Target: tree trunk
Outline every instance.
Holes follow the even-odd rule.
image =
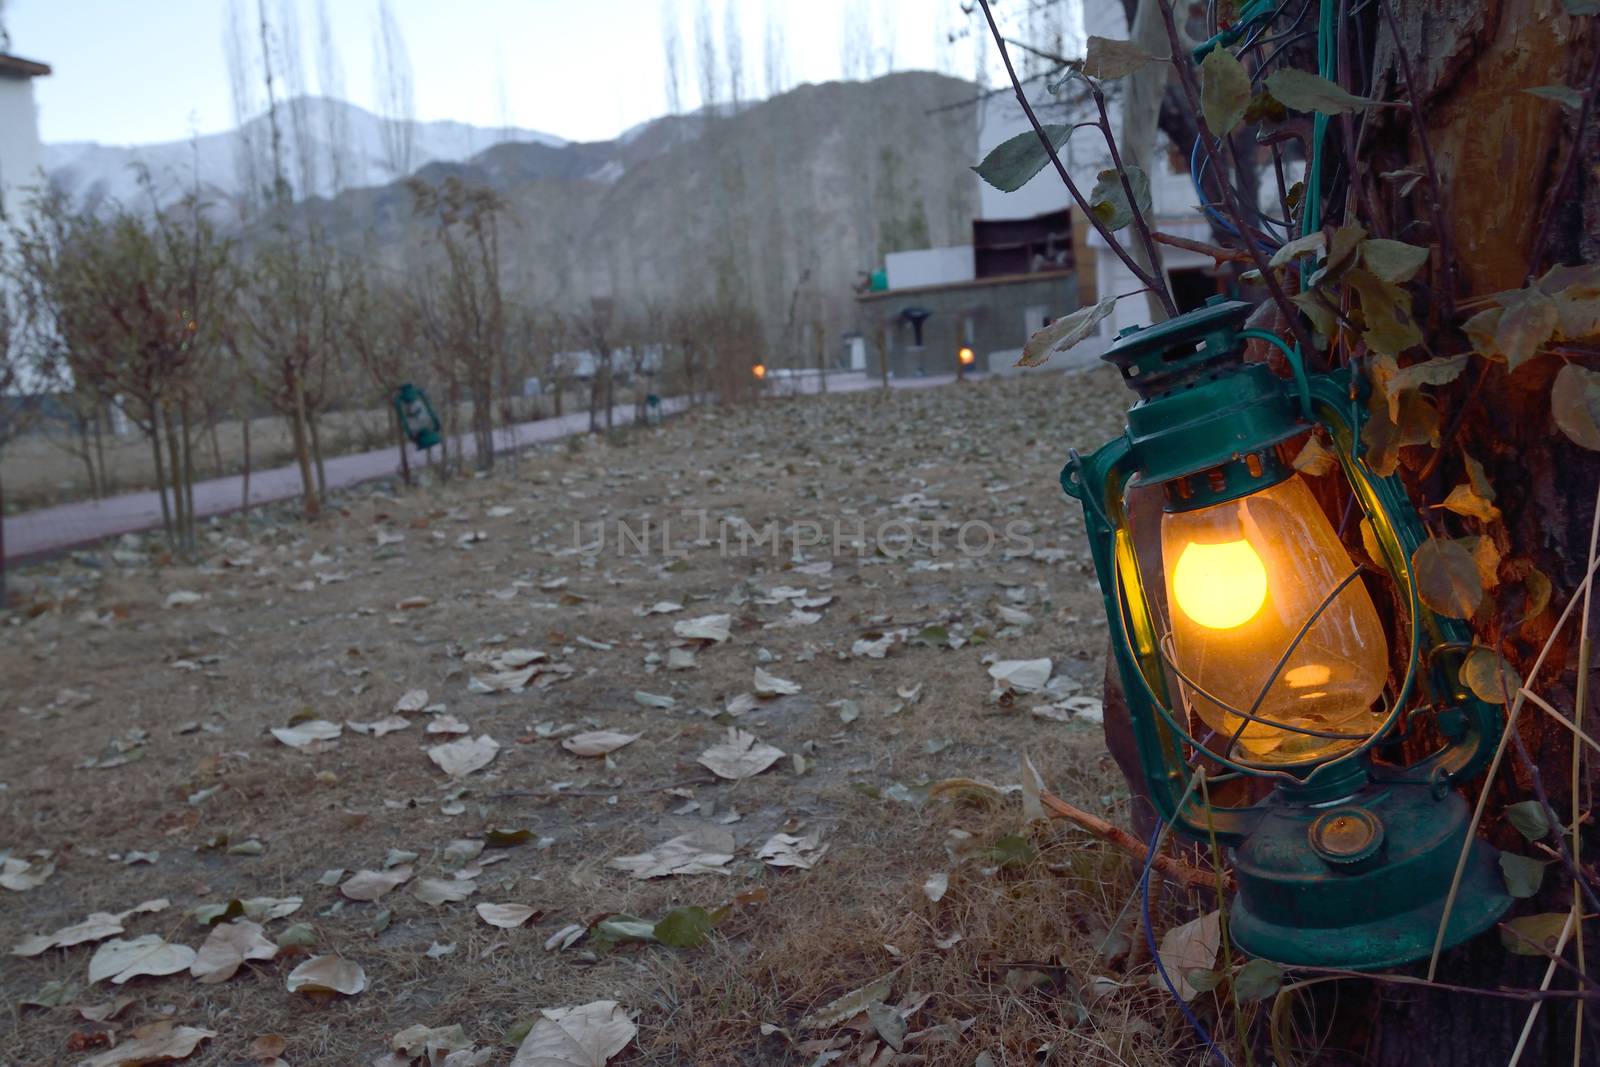
[[[315,470],[319,497],[326,499],[327,491],[327,486],[324,454],[320,439],[320,417],[314,412],[309,412],[307,419],[311,449]]]
[[[241,404],[239,408],[239,419],[241,428],[242,448],[241,507],[241,531],[248,531],[248,515],[250,504],[250,484],[252,469],[251,420],[248,410]]]
[[[291,385],[292,401],[291,432],[296,461],[301,475],[304,500],[304,516],[309,519],[316,519],[320,510],[320,504],[311,464],[309,436],[305,401],[302,383],[296,374]]]
[[[164,533],[170,542],[174,535],[172,511],[169,504],[164,463],[162,457],[159,408],[152,403],[149,408],[149,428],[147,432],[152,451],[155,479],[162,512]]]
[[[1524,92],[1539,85],[1585,86],[1598,58],[1593,20],[1564,17],[1556,0],[1431,0],[1422,4],[1380,0],[1393,14],[1439,172],[1444,216],[1455,253],[1433,276],[1443,285],[1455,273],[1454,303],[1521,286],[1546,265],[1594,260],[1600,220],[1591,209],[1600,186],[1593,132],[1574,147],[1573,113]],[[1474,356],[1482,376],[1468,373],[1442,394],[1441,413],[1447,434],[1452,412],[1465,411],[1455,442],[1444,440],[1441,461],[1428,465],[1428,448],[1402,459],[1401,473],[1418,500],[1440,501],[1462,477],[1460,447],[1485,464],[1505,521],[1504,557],[1527,557],[1553,580],[1555,609],[1565,606],[1585,571],[1600,468],[1600,454],[1575,446],[1551,421],[1550,384],[1562,361],[1543,354],[1511,374]],[[1361,1040],[1348,1051],[1374,1067],[1500,1067],[1509,1061],[1530,1014],[1527,1003],[1374,985],[1342,1005]],[[1406,199],[1378,175],[1407,166],[1427,169],[1415,118],[1392,109],[1361,148],[1362,179],[1388,233],[1418,243],[1437,243],[1426,180]],[[1447,954],[1440,961],[1439,981],[1482,988],[1538,988],[1547,960],[1508,954],[1492,933]],[[1522,1053],[1521,1064],[1600,1064],[1600,1010],[1585,1013],[1581,1046],[1575,1042],[1579,1006],[1571,1000],[1544,1003]],[[1519,718],[1518,732],[1558,813],[1570,810],[1574,777],[1572,735],[1529,704]],[[1495,780],[1467,786],[1469,801],[1488,788],[1487,836],[1498,846],[1525,855],[1531,850],[1500,817],[1506,805],[1532,797],[1532,777],[1512,749]],[[1577,617],[1558,640],[1535,688],[1564,715],[1575,713]],[[1406,100],[1405,77],[1387,23],[1374,21],[1376,96]],[[1534,245],[1552,184],[1571,150],[1587,153],[1573,186],[1557,199],[1556,239],[1536,264]],[[1559,861],[1551,865],[1541,894],[1512,913],[1566,912],[1574,890]],[[1501,649],[1526,674],[1549,632],[1549,623],[1509,635]],[[1427,312],[1430,340],[1455,332],[1441,313],[1453,303],[1448,294]],[[1595,960],[1600,947],[1590,920],[1577,959]],[[1440,510],[1431,512],[1453,534],[1472,532]],[[1584,856],[1598,854],[1592,822],[1580,841]],[[1552,989],[1573,989],[1573,975],[1558,971]],[[1579,791],[1591,792],[1596,778],[1591,764]]]
[[[412,481],[407,445],[407,439],[403,423],[398,412],[391,409],[391,420],[396,432],[399,452],[400,468],[403,484],[410,486]]]

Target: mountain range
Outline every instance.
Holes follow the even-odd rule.
[[[307,97],[281,105],[278,118],[285,168],[305,210],[350,248],[398,276],[412,268],[424,227],[413,215],[405,177],[436,182],[451,174],[498,191],[509,210],[501,246],[506,284],[529,306],[558,310],[582,307],[591,296],[610,296],[633,307],[733,300],[762,316],[768,334],[813,352],[856,325],[852,285],[893,250],[969,243],[979,200],[973,171],[977,146],[976,88],[971,82],[927,72],[898,72],[867,82],[810,83],[740,109],[661,117],[603,142],[570,142],[532,130],[490,130],[453,123],[395,124],[348,104]],[[122,148],[93,145],[47,145],[47,169],[54,184],[87,200],[110,196],[135,206],[142,195],[134,165],[149,165],[159,199],[173,199],[196,186],[226,214],[255,176],[241,161],[262,158],[271,141],[270,123],[258,117],[237,130],[180,143]],[[410,139],[411,166],[397,166],[396,143]]]

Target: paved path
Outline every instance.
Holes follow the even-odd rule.
[[[5,561],[8,565],[45,557],[126,533],[161,528],[162,519],[159,496],[152,490],[34,510],[4,518]],[[393,446],[379,450],[344,455],[324,460],[329,490],[399,475],[398,450]],[[588,412],[529,422],[495,432],[497,453],[588,431]],[[195,483],[194,500],[198,519],[232,513],[242,508],[242,477],[232,476]],[[252,506],[292,499],[301,493],[299,469],[292,465],[251,472],[249,501]],[[826,385],[830,392],[855,392],[880,386],[880,380],[857,372],[830,374]],[[820,387],[814,376],[771,380],[770,391],[781,394],[816,393]],[[891,381],[895,388],[922,388],[948,384],[955,379],[949,375]],[[624,426],[632,421],[633,405],[616,407],[615,422]],[[668,398],[663,405],[668,414],[683,410],[683,398]],[[466,456],[475,455],[475,443],[468,435],[457,439]],[[407,445],[413,467],[426,465],[421,453]]]

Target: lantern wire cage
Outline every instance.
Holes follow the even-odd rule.
[[[1172,635],[1170,629],[1159,634],[1155,648],[1164,667],[1172,671],[1181,683],[1180,690],[1191,691],[1243,720],[1220,753],[1195,737],[1186,724],[1179,721],[1166,700],[1157,693],[1143,668],[1134,670],[1145,697],[1151,701],[1163,721],[1192,749],[1192,755],[1183,762],[1191,766],[1201,754],[1240,775],[1266,776],[1293,783],[1303,780],[1292,771],[1341,763],[1358,758],[1387,736],[1403,714],[1414,687],[1420,658],[1422,633],[1417,582],[1408,553],[1402,550],[1394,554],[1403,577],[1409,609],[1411,641],[1404,676],[1379,725],[1368,734],[1348,734],[1288,723],[1257,714],[1269,690],[1304,638],[1344,590],[1360,577],[1359,566],[1336,585],[1308,617],[1280,656],[1248,711],[1238,708],[1210,693],[1178,668],[1171,650]],[[1268,764],[1237,757],[1232,753],[1245,727],[1252,722],[1307,736],[1333,740],[1356,740],[1359,744],[1330,758],[1320,757],[1297,762]],[[1124,564],[1119,559],[1111,568],[1113,617],[1122,642],[1127,649],[1138,649],[1128,615],[1129,601],[1123,575]],[[1108,526],[1116,527],[1106,515],[1096,494],[1088,491],[1083,497]],[[1359,473],[1346,468],[1346,477],[1356,498],[1360,498]],[[1079,455],[1073,450],[1071,466],[1079,463]],[[1187,692],[1183,692],[1186,713],[1189,709]]]

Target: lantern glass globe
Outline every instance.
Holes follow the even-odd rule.
[[[1162,549],[1173,662],[1192,684],[1182,686],[1193,712],[1225,742],[1238,732],[1237,755],[1261,763],[1297,763],[1331,757],[1355,747],[1382,725],[1385,716],[1375,708],[1388,673],[1387,641],[1371,597],[1359,578],[1346,584],[1317,618],[1274,678],[1272,673],[1302,627],[1356,566],[1299,474],[1236,500],[1190,510],[1166,512],[1162,521]],[[1320,737],[1241,717],[1238,711],[1288,726],[1350,736],[1339,738]]]

